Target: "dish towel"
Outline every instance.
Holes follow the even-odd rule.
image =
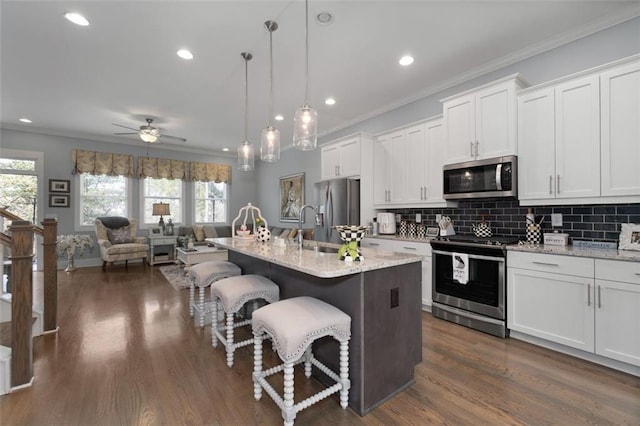
[[[469,277],[469,261],[468,254],[458,253],[453,253],[452,256],[453,276],[453,280],[461,284],[467,284]]]

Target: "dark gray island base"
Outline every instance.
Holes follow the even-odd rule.
[[[251,256],[240,253],[229,247],[229,260],[239,266],[245,274],[259,274],[267,277],[280,286],[280,295],[282,299],[305,295],[315,297],[333,305],[352,317],[352,335],[349,347],[349,374],[351,383],[349,406],[360,415],[364,415],[414,382],[414,366],[420,362],[422,357],[421,308],[421,263],[417,262],[381,268],[342,276],[325,278],[312,275]],[[313,345],[317,358],[334,370],[338,371],[338,344],[333,339],[325,338]],[[322,373],[314,371],[314,375],[323,381]]]

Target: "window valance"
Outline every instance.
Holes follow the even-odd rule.
[[[134,161],[133,156],[124,154],[117,154],[80,150],[72,149],[73,174],[88,173],[94,175],[99,175],[122,176],[130,177],[134,176]]]
[[[174,179],[187,180],[187,161],[157,158],[143,157],[138,157],[137,166],[137,170],[139,178],[145,178],[149,177],[158,179],[162,178],[169,179]]]
[[[189,176],[190,180],[195,181],[207,182],[211,181],[219,183],[220,182],[230,184],[231,182],[231,166],[226,164],[222,164],[198,162],[190,162],[189,166],[190,170]]]

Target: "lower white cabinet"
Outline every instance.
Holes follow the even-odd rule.
[[[640,367],[640,264],[632,262],[510,251],[507,257],[508,270],[507,287],[508,300],[507,307],[508,329]]]
[[[640,263],[595,259],[595,278],[596,345],[595,350],[596,354],[634,365],[640,366]]]
[[[431,307],[432,303],[432,278],[431,247],[428,242],[418,242],[399,240],[395,240],[372,238],[366,238],[361,243],[363,247],[385,251],[407,253],[423,256],[422,265],[422,303],[423,307]]]

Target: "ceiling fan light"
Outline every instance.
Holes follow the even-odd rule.
[[[253,144],[246,140],[239,145],[238,150],[238,170],[243,171],[250,171],[254,170],[254,149]]]
[[[159,135],[156,129],[150,130],[141,130],[139,133],[140,138],[145,142],[150,143],[154,143],[158,140]],[[153,130],[156,130],[155,133]]]
[[[293,146],[298,149],[304,151],[314,150],[317,145],[317,112],[308,105],[304,105],[296,111],[294,118],[294,125]]]
[[[277,162],[280,158],[280,132],[278,129],[271,126],[269,126],[262,130],[261,137],[260,157],[262,161],[269,162]]]

